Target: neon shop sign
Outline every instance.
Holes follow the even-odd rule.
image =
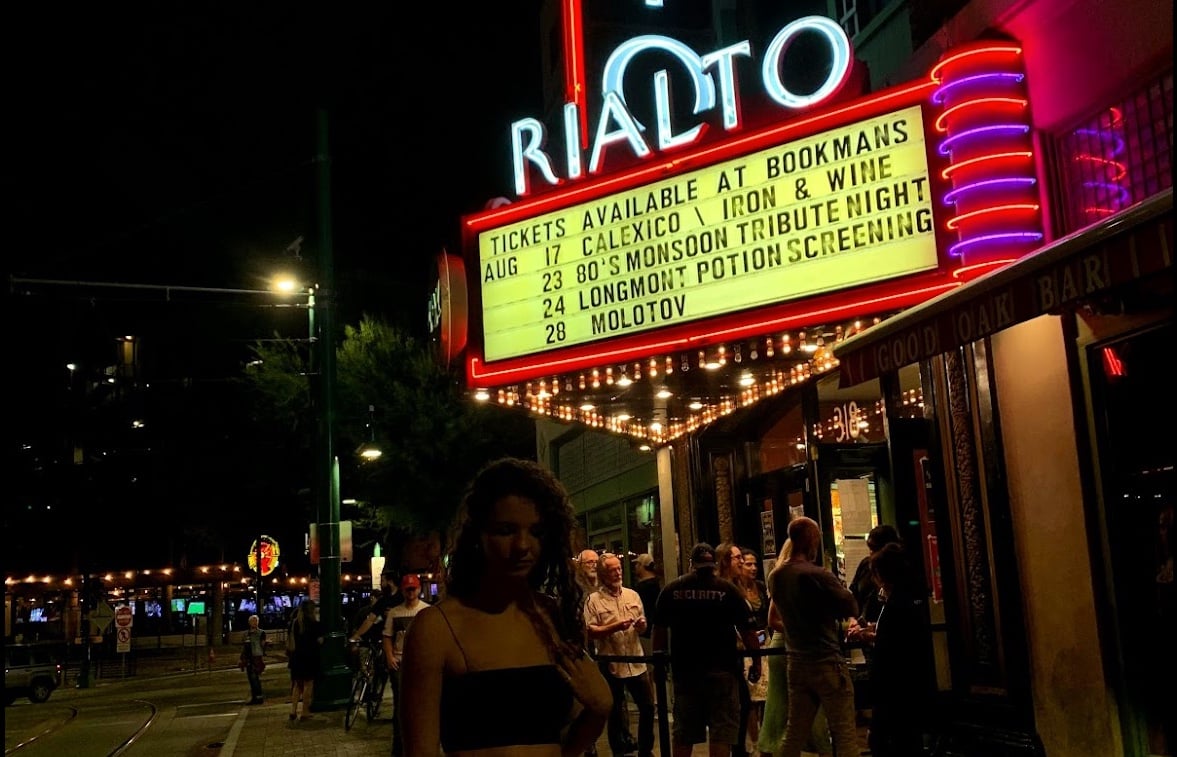
[[[648,158],[655,152],[688,146],[702,138],[707,125],[701,122],[677,131],[670,112],[669,72],[660,69],[654,76],[655,123],[653,147],[644,133],[647,127],[636,120],[624,99],[623,84],[628,64],[642,52],[660,51],[674,57],[686,71],[694,88],[694,116],[720,107],[724,131],[732,131],[742,126],[734,59],[752,56],[750,43],[746,40],[701,56],[679,40],[660,35],[641,35],[623,42],[607,57],[602,80],[603,105],[586,168],[589,175],[600,173],[606,148],[623,144],[638,158]],[[767,46],[761,64],[761,83],[766,94],[781,107],[794,110],[811,107],[835,95],[848,80],[852,64],[851,44],[843,29],[835,21],[818,15],[795,20],[780,30]],[[546,149],[547,136],[544,124],[531,116],[511,124],[512,160],[516,192],[520,197],[530,194],[528,163],[552,186],[562,182]],[[781,62],[792,43],[804,32],[817,32],[828,45],[831,65],[824,81],[811,93],[799,94],[791,91],[781,79]],[[579,105],[568,101],[563,110],[565,180],[583,179],[586,169],[578,137]]]

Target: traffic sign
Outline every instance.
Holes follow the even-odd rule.
[[[104,602],[99,602],[97,607],[89,612],[89,618],[92,632],[102,633],[109,625],[114,618],[115,613],[108,603]]]
[[[121,653],[130,652],[131,646],[131,627],[121,627],[117,629],[117,641],[116,652]]]
[[[115,609],[114,621],[117,629],[129,629],[133,624],[133,611],[131,607],[126,605],[122,605]]]

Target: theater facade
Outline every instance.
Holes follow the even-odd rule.
[[[563,106],[509,125],[515,195],[463,219],[463,251],[441,257],[436,323],[447,358],[463,365],[471,398],[535,416],[542,456],[570,487],[581,510],[584,545],[656,556],[670,578],[695,540],[732,541],[758,551],[769,568],[791,517],[805,513],[822,525],[825,565],[846,579],[865,553],[865,533],[878,522],[896,524],[923,571],[935,637],[932,666],[945,747],[962,754],[1172,754],[1176,746],[1164,715],[1177,707],[1150,692],[1173,690],[1175,653],[1140,636],[1173,614],[1173,496],[1172,405],[1161,393],[1163,345],[1172,344],[1172,5],[1148,0],[1116,4],[1041,1],[1029,3],[970,2],[923,39],[913,36],[926,3],[894,3],[853,35],[823,16],[802,16],[752,39],[728,38],[702,50],[664,35],[643,34],[588,58],[593,77],[566,63]],[[557,12],[565,51],[580,51],[576,29],[590,26],[577,2]],[[803,90],[789,83],[789,55],[800,55],[824,74]],[[641,87],[631,81],[644,55],[665,62]]]

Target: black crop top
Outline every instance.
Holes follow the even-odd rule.
[[[451,625],[450,630],[466,662],[466,674],[444,677],[441,698],[440,741],[446,753],[508,746],[560,743],[560,734],[567,722],[573,702],[572,691],[553,665],[477,670],[472,670]]]

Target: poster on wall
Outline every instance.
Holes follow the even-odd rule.
[[[761,512],[762,536],[762,555],[766,556],[775,555],[776,551],[776,542],[773,511],[770,508]],[[771,499],[767,502],[771,503]]]
[[[866,535],[872,527],[871,510],[867,480],[860,478],[838,479],[836,483],[841,507],[842,525],[842,534],[847,535]]]

